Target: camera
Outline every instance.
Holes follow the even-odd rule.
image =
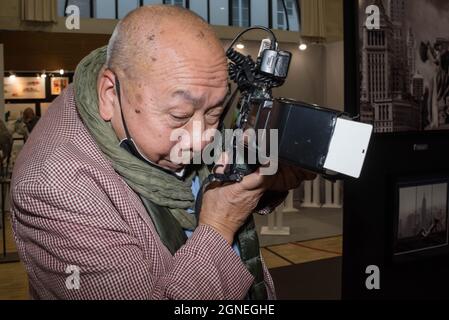
[[[272,89],[283,85],[287,78],[292,56],[291,52],[279,50],[275,35],[270,29],[256,25],[241,32],[232,42],[226,53],[229,60],[229,77],[237,86],[226,106],[224,114],[226,114],[234,103],[235,97],[239,94],[237,106],[238,114],[233,125],[233,129],[262,131],[267,132],[275,130],[277,134],[277,142],[268,134],[259,135],[250,141],[244,137],[235,137],[231,142],[233,158],[230,164],[226,166],[224,175],[215,175],[215,180],[230,181],[239,181],[262,165],[264,160],[259,158],[256,163],[248,163],[246,153],[259,151],[262,147],[271,154],[275,151],[279,162],[300,167],[319,174],[331,180],[341,179],[348,176],[358,178],[362,169],[372,132],[373,126],[355,121],[347,114],[316,105],[290,99],[273,97]],[[235,50],[234,45],[243,34],[253,29],[261,29],[270,34],[270,39],[263,39],[258,56],[255,60]]]

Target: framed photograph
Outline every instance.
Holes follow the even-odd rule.
[[[26,109],[31,108],[36,114],[36,104],[34,103],[19,103],[21,104],[16,103],[12,104],[13,103],[9,103],[5,104],[5,113],[8,114],[8,121],[15,121],[21,118],[23,113]]]
[[[396,214],[394,250],[394,256],[409,255],[414,255],[440,249],[447,249],[449,244],[448,237],[448,212],[449,180],[443,178],[437,179],[419,179],[404,181],[397,184],[396,193]]]
[[[69,85],[69,78],[67,77],[51,77],[50,83],[51,85],[51,95],[60,95],[63,90]]]
[[[449,18],[449,1],[445,0],[412,1],[406,0],[358,0],[358,17],[355,46],[357,53],[357,74],[353,80],[357,81],[358,93],[358,110],[362,122],[373,124],[375,133],[433,130],[449,130]]]
[[[40,108],[41,116],[42,116],[46,113],[48,109],[51,104],[52,103],[42,103],[40,104]]]
[[[4,77],[4,99],[7,100],[32,99],[46,99],[46,90],[45,79],[34,77],[19,77],[17,76],[12,78],[10,77]]]

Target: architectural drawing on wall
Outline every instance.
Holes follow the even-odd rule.
[[[449,129],[449,78],[448,74],[449,58],[449,8],[447,0],[417,1],[395,0],[359,0],[360,26],[359,24],[360,46],[360,115],[362,121],[373,124],[375,132],[389,132]],[[366,27],[363,17],[366,7],[373,4],[380,8],[380,28],[371,30]]]
[[[416,185],[399,187],[398,192],[398,213],[397,232],[395,248],[395,254],[398,255],[445,246],[448,244],[448,183],[435,183],[434,184]]]

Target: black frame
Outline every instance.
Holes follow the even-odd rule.
[[[345,76],[344,80],[345,84],[345,111],[355,117],[360,116],[360,68],[361,54],[362,50],[360,46],[360,34],[359,17],[360,11],[359,4],[359,0],[351,1],[344,0],[344,40],[344,50],[345,72]],[[404,132],[414,133],[418,133],[436,131],[449,131],[449,129],[434,129],[430,130],[409,130]],[[394,132],[373,132],[374,135],[382,134],[387,135],[397,134],[399,131]],[[372,0],[374,4],[376,0]]]
[[[268,0],[268,26],[270,29],[273,28],[273,6],[272,1],[278,1],[276,0]],[[228,26],[233,26],[232,23],[233,19],[232,12],[232,0],[228,0]],[[89,14],[90,18],[95,18],[95,14],[94,1],[96,0],[89,0],[89,6],[90,10]],[[301,25],[301,13],[299,4],[298,0],[294,1],[298,17],[299,29]],[[119,19],[119,0],[115,0],[115,19]],[[207,0],[207,22],[210,23],[210,14],[211,16],[210,1],[212,0]],[[249,26],[251,26],[251,0],[249,0],[248,11],[248,15]],[[69,4],[69,0],[65,0],[64,11],[64,16],[67,16],[66,9]],[[186,4],[185,8],[190,9],[190,0],[186,0]],[[143,6],[145,1],[139,0],[139,6]],[[166,0],[162,0],[164,5]]]
[[[445,254],[449,252],[449,177],[449,173],[445,172],[439,174],[396,177],[393,186],[394,199],[393,204],[394,206],[393,211],[393,230],[392,249],[391,254],[393,262],[406,262],[415,260],[421,258],[426,258],[436,256],[440,254]],[[399,208],[400,204],[399,195],[400,189],[410,187],[417,187],[430,185],[434,185],[436,184],[446,184],[447,189],[446,194],[446,243],[441,245],[430,246],[408,251],[404,250],[398,250],[400,245],[400,241],[398,237],[399,221]]]
[[[63,76],[58,73],[54,72],[46,72],[47,76],[45,80],[46,92],[44,99],[5,99],[5,104],[35,104],[36,115],[41,117],[41,103],[50,103],[59,96],[57,95],[51,95],[51,79],[50,74],[52,74],[56,77],[65,77],[69,78],[69,83],[73,83],[74,72],[70,71],[66,71]],[[34,72],[30,71],[22,72],[18,71],[14,73],[18,77],[36,77],[37,74],[41,74],[43,71],[36,71]],[[5,79],[8,75],[9,77],[9,72],[5,72],[4,75]]]
[[[358,39],[359,35],[358,28],[358,6],[359,8],[358,0],[344,0],[344,62],[345,68],[344,81],[345,93],[344,97],[345,103],[345,112],[356,116],[359,112],[360,97],[359,68]]]
[[[437,178],[449,180],[449,131],[416,131],[373,134],[368,153],[360,178],[345,180],[343,224],[343,244],[342,295],[343,299],[399,299],[436,298],[449,297],[449,272],[449,252],[442,252],[431,250],[423,251],[418,255],[406,255],[394,256],[395,229],[397,230],[395,215],[395,199],[397,184],[406,181]],[[359,1],[344,0],[344,11],[345,111],[354,116],[358,114],[360,101],[359,78],[359,29],[358,25]],[[380,290],[368,290],[366,283],[367,277],[366,268],[371,265],[377,266],[380,271]]]

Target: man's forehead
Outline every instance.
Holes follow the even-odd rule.
[[[187,89],[176,89],[176,90],[172,92],[171,97],[176,98],[180,98],[187,101],[191,104],[196,108],[201,107],[205,102],[205,96],[203,95],[195,96],[195,94],[191,91]],[[217,97],[218,101],[214,101],[216,105],[220,105],[223,104],[226,98],[227,94],[227,90],[222,90]]]

